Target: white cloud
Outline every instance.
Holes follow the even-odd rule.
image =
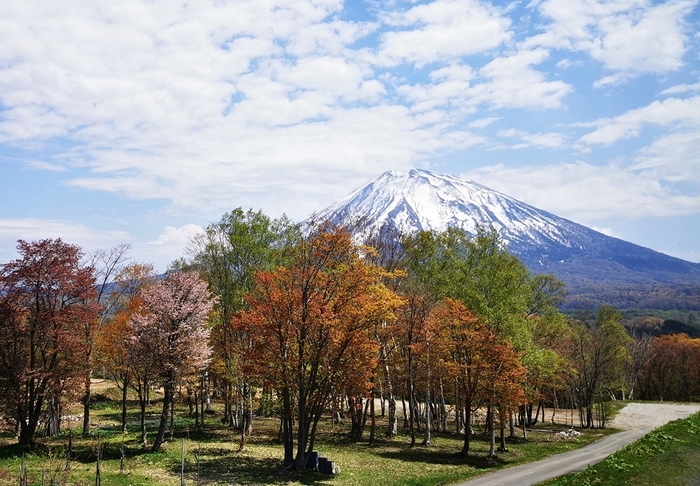
[[[49,238],[61,238],[64,242],[80,246],[86,252],[92,251],[102,248],[106,249],[122,243],[130,243],[134,241],[134,237],[127,232],[119,230],[99,231],[75,222],[33,218],[23,218],[21,219],[0,219],[0,263],[6,262],[17,257],[16,250],[16,242],[20,239],[27,241],[36,241]]]
[[[617,238],[623,238],[622,235],[618,234],[616,231],[611,228],[607,227],[601,227],[593,225],[594,226],[590,226],[590,228],[601,233],[605,234],[605,235]]]
[[[459,106],[466,107],[466,113],[473,112],[473,108],[468,101],[470,82],[476,75],[470,66],[454,64],[432,71],[429,76],[430,83],[414,85],[403,85],[398,87],[397,91],[410,101],[412,110],[419,112],[430,110],[439,107],[445,108],[453,104]]]
[[[700,83],[696,83],[692,84],[683,84],[674,86],[662,91],[660,94],[663,95],[670,95],[687,93],[700,92]]]
[[[36,241],[48,238],[61,238],[64,242],[80,246],[85,253],[101,249],[107,249],[125,243],[132,245],[131,254],[136,255],[138,260],[153,263],[159,271],[165,271],[169,263],[184,255],[184,249],[191,237],[202,231],[202,227],[194,224],[187,224],[178,228],[169,226],[165,227],[160,235],[153,241],[143,242],[127,232],[120,230],[98,231],[81,224],[65,221],[27,218],[23,219],[0,219],[0,264],[7,262],[18,257],[16,250],[16,243],[19,238],[28,241]]]
[[[474,113],[479,105],[484,104],[494,109],[505,108],[525,108],[548,109],[561,107],[563,98],[571,92],[571,86],[562,81],[550,81],[540,72],[531,67],[548,59],[548,53],[543,48],[532,51],[520,51],[507,57],[498,57],[476,72],[469,66],[455,63],[433,71],[429,74],[430,83],[398,86],[397,91],[412,103],[412,110],[423,111],[439,107],[451,107],[450,113],[463,115]]]
[[[403,62],[415,63],[420,66],[430,63],[491,50],[510,40],[512,35],[509,29],[511,21],[493,6],[474,0],[436,0],[428,3],[417,5],[404,12],[396,12],[386,16],[385,23],[398,30],[383,33],[378,61],[385,64],[397,64]]]
[[[690,196],[677,193],[673,188],[660,182],[657,171],[645,171],[613,164],[601,166],[580,162],[555,165],[509,167],[498,165],[480,167],[462,176],[471,179],[537,207],[586,225],[594,226],[597,222],[617,219],[622,220],[652,216],[658,217],[699,213],[700,209],[700,195]]]
[[[43,171],[54,172],[64,172],[68,170],[65,167],[57,164],[39,160],[30,160],[25,162],[24,161],[24,165],[30,168]]]
[[[671,183],[687,183],[695,187],[695,192],[700,192],[700,160],[697,156],[700,152],[700,130],[690,130],[667,134],[656,139],[650,145],[639,151],[630,167],[633,170],[646,170],[653,171],[658,179]]]
[[[580,142],[587,144],[601,144],[608,145],[622,139],[637,137],[645,125],[657,125],[662,126],[677,125],[694,128],[700,131],[700,95],[686,99],[672,98],[654,101],[648,105],[640,108],[631,110],[613,118],[600,119],[590,124],[598,129],[581,137]]]
[[[572,91],[572,86],[562,81],[548,81],[542,73],[532,68],[533,65],[540,64],[549,57],[548,51],[542,49],[520,51],[512,55],[495,59],[482,68],[478,74],[489,81],[473,86],[471,94],[476,101],[486,102],[497,108],[507,107],[528,108],[561,108],[563,98]]]
[[[661,73],[676,69],[681,66],[686,44],[686,34],[684,30],[683,19],[693,9],[695,1],[671,1],[640,11],[623,12],[614,16],[602,17],[598,25],[599,37],[590,43],[589,51],[593,57],[601,61],[608,69],[621,71]]]
[[[677,69],[682,66],[688,43],[687,17],[697,4],[697,0],[672,0],[656,5],[648,0],[546,0],[533,5],[543,16],[551,21],[544,26],[544,32],[524,40],[524,47],[540,46],[586,52],[610,71],[632,74],[643,73],[663,73]],[[597,86],[622,82],[627,78],[613,75],[598,81]]]
[[[58,8],[19,1],[0,21],[14,35],[0,46],[0,99],[5,110],[0,113],[0,142],[33,144],[40,150],[57,139],[59,152],[51,159],[52,169],[81,168],[67,184],[75,188],[108,192],[132,199],[162,199],[172,201],[178,210],[207,214],[242,204],[267,205],[267,211],[289,210],[289,203],[281,201],[283,194],[302,202],[293,205],[294,217],[303,218],[319,204],[307,198],[309,180],[319,181],[312,190],[329,202],[340,191],[327,176],[329,168],[353,167],[353,177],[361,181],[387,169],[402,169],[448,148],[457,149],[484,142],[461,128],[462,114],[450,115],[444,110],[435,111],[443,100],[459,98],[459,81],[449,66],[436,70],[427,100],[415,99],[412,112],[386,98],[387,88],[362,51],[348,46],[377,28],[376,24],[345,22],[329,18],[342,8],[342,1],[298,2],[291,0],[270,3],[251,1],[226,4],[185,4],[128,2],[82,8],[77,1]],[[493,8],[474,3],[447,2],[445,6],[460,11],[461,21],[489,21],[489,42],[501,43],[490,34],[506,38],[507,21]],[[438,11],[439,3],[426,10],[409,11],[393,21],[425,26],[450,20]]]
[[[500,117],[488,117],[484,118],[481,118],[473,121],[468,124],[472,128],[480,129],[485,128],[500,119]]]
[[[350,23],[337,20],[323,23],[314,23],[295,33],[290,36],[289,44],[285,50],[295,56],[317,55],[319,54],[335,56],[348,55],[347,46],[376,31],[380,27],[375,23]]]
[[[203,232],[203,228],[200,226],[192,224],[188,224],[178,228],[170,226],[166,226],[160,236],[155,240],[148,242],[149,245],[166,246],[170,246],[175,245],[181,247],[188,243],[196,234]]]
[[[512,147],[518,149],[531,147],[548,148],[560,148],[564,146],[566,142],[566,137],[564,134],[555,132],[543,133],[529,133],[525,131],[513,129],[509,129],[505,130],[497,131],[497,135],[502,138],[515,138],[521,141],[521,143]]]

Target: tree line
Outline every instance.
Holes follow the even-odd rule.
[[[457,229],[404,235],[389,231],[358,244],[351,229],[320,220],[303,227],[284,218],[272,219],[259,211],[238,209],[227,213],[189,243],[187,256],[173,263],[165,276],[158,276],[150,264],[128,262],[126,246],[86,256],[78,247],[56,240],[18,243],[19,258],[0,267],[0,393],[8,399],[0,403],[0,413],[15,425],[19,442],[31,447],[37,435],[59,432],[63,406],[74,399],[84,400],[84,433],[89,433],[90,377],[97,367],[109,375],[122,392],[122,427],[126,427],[127,391],[133,389],[139,400],[142,443],[147,445],[146,410],[156,389],[162,392],[162,412],[151,450],[159,450],[172,421],[175,399],[184,400],[200,428],[212,399],[223,403],[222,420],[239,431],[239,447],[244,448],[257,416],[279,416],[284,469],[304,470],[322,417],[347,417],[352,438],[377,440],[375,398],[388,405],[388,435],[396,435],[402,425],[413,444],[430,445],[432,431],[459,433],[463,438],[462,455],[469,455],[474,412],[485,410],[491,456],[497,447],[506,448],[506,436],[544,419],[543,405],[578,409],[581,427],[604,426],[606,401],[651,393],[650,367],[660,352],[649,338],[632,338],[621,324],[622,314],[605,305],[595,313],[566,317],[556,308],[565,296],[564,284],[551,275],[533,275],[505,246],[495,231],[481,227],[474,238]],[[672,387],[655,385],[668,396]]]

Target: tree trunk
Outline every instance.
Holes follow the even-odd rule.
[[[374,394],[372,394],[370,398],[370,412],[371,420],[369,440],[369,446],[373,447],[375,444],[376,422],[375,409],[375,403]]]
[[[91,391],[91,369],[86,370],[86,375],[84,385],[84,396],[83,417],[83,421],[82,434],[86,436],[90,434],[90,413]]]
[[[161,413],[160,422],[157,434],[151,449],[153,453],[159,451],[164,439],[165,431],[168,424],[171,402],[172,402],[174,393],[173,388],[169,383],[164,388],[164,392],[163,405]]]
[[[282,430],[282,440],[284,447],[284,451],[283,468],[290,468],[294,461],[294,449],[293,426],[291,404],[291,399],[289,390],[286,387],[283,391],[283,399],[282,422],[281,426]]]
[[[464,444],[461,453],[465,457],[469,455],[471,436],[471,407],[472,405],[470,400],[467,400],[465,404],[464,438]]]
[[[141,442],[144,447],[147,445],[147,433],[145,417],[146,406],[146,402],[145,397],[139,397],[140,413],[140,422],[141,438]]]
[[[448,432],[447,419],[447,409],[442,378],[440,376],[440,413],[441,421],[440,419],[441,427],[441,432],[446,433]]]
[[[409,398],[409,411],[410,417],[409,424],[411,437],[411,441],[410,445],[411,447],[415,446],[416,437],[415,422],[415,417],[417,412],[412,394]],[[410,385],[409,388],[410,392],[412,393],[412,388]]]
[[[200,432],[200,424],[199,420],[200,416],[199,409],[200,398],[199,393],[196,389],[193,393],[194,397],[193,396],[192,404],[194,408],[190,407],[191,409],[191,413],[195,419],[195,423],[194,428],[195,432]]]
[[[505,418],[505,413],[499,408],[499,415],[500,435],[500,439],[499,450],[503,452],[507,451],[507,448],[505,440],[505,431],[506,427]]]
[[[391,437],[395,436],[398,432],[398,420],[396,412],[396,400],[394,395],[393,384],[391,379],[386,350],[386,346],[382,346],[381,351],[381,358],[383,363],[384,379],[386,386],[388,398],[388,426],[387,435]],[[382,410],[382,417],[384,413]]]
[[[51,396],[46,400],[47,408],[47,413],[44,426],[44,433],[45,437],[51,437],[59,433],[61,429],[61,409],[59,399]]]
[[[380,411],[380,417],[383,418],[386,416],[386,405],[383,386],[383,384],[380,379],[379,382],[379,389]]]
[[[141,438],[141,442],[144,447],[147,445],[147,433],[145,416],[146,412],[146,408],[148,404],[149,400],[149,395],[148,378],[144,377],[143,381],[140,385],[138,382],[142,380],[140,379],[136,380],[138,385],[137,390],[139,402],[140,410],[140,420]]]
[[[305,470],[306,464],[306,448],[308,440],[309,426],[310,426],[309,419],[306,408],[306,401],[303,395],[303,390],[301,390],[298,399],[298,413],[297,418],[298,422],[297,427],[297,450],[294,462],[294,469],[297,471],[301,471]]]
[[[494,416],[494,412],[493,405],[490,403],[488,407],[488,414],[487,412],[488,420],[489,441],[490,443],[488,457],[492,458],[495,457],[495,435]]]
[[[431,421],[430,398],[430,389],[426,387],[425,400],[425,424],[424,437],[422,445],[429,446],[431,445]]]
[[[19,434],[18,441],[20,445],[26,446],[29,450],[33,450],[35,446],[34,438],[36,433],[37,421],[33,421],[31,417],[27,419],[20,420],[19,425]]]
[[[169,430],[170,440],[172,440],[174,435],[174,404],[175,406],[174,397],[174,389],[170,399],[169,425]]]
[[[462,425],[463,427],[462,416],[463,416],[462,412],[461,397],[459,391],[459,387],[455,379],[455,403],[454,407],[455,411],[455,427],[457,436],[463,432]]]
[[[126,433],[127,429],[127,425],[126,421],[127,415],[127,386],[126,381],[123,384],[122,392],[121,405],[121,419],[122,433]]]
[[[163,442],[166,428],[168,423],[168,418],[170,409],[169,405],[170,399],[170,391],[166,390],[164,394],[163,406],[162,409],[159,426],[154,442],[152,446],[152,452],[157,452],[160,448]]]
[[[323,410],[321,410],[314,416],[310,435],[309,433],[308,446],[306,451],[308,459],[310,453],[313,451],[315,445],[315,441],[317,430],[318,423],[321,417]]]
[[[402,396],[402,401],[403,419],[403,428],[404,430],[408,428],[409,426],[409,416],[407,412],[405,397]]]

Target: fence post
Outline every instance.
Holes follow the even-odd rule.
[[[125,435],[123,431],[122,437],[122,441],[120,449],[120,456],[121,454],[120,461],[120,473],[124,473],[125,463]]]
[[[185,453],[184,455],[185,449],[185,440],[183,437],[182,441],[181,452],[181,486],[185,486],[184,474],[185,462]]]
[[[101,486],[101,473],[100,469],[101,453],[101,437],[102,436],[98,435],[97,452],[96,471],[95,482],[95,486]]]
[[[19,469],[20,474],[19,483],[20,486],[27,486],[27,471],[26,467],[24,463],[25,457],[25,453],[23,452],[21,461]]]

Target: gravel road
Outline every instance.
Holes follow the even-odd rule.
[[[680,418],[685,418],[694,413],[700,411],[700,404],[692,404],[630,403],[622,409],[611,423],[611,427],[621,429],[622,432],[606,437],[583,448],[571,451],[544,459],[491,473],[457,485],[462,486],[534,485],[549,479],[581,470],[600,461],[617,450],[645,435],[654,429],[670,421]]]

